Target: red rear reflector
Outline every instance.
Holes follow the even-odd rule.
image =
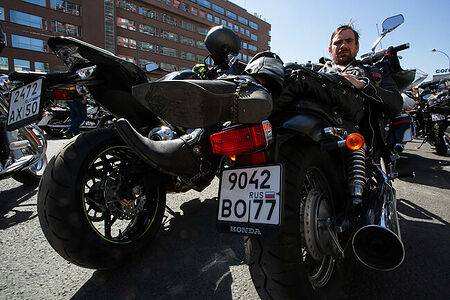
[[[225,155],[234,155],[252,152],[264,148],[267,144],[264,130],[262,125],[258,124],[250,127],[241,127],[221,132],[214,134],[210,137],[213,150],[214,154]]]
[[[72,100],[73,98],[73,92],[69,90],[65,90],[55,89],[54,91],[55,99],[58,100]]]
[[[258,153],[247,154],[241,155],[237,157],[237,166],[245,166],[249,165],[262,164],[266,162],[266,157],[264,152],[256,152]]]

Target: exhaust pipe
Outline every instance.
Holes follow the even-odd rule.
[[[396,204],[395,191],[389,182],[386,176],[378,166],[379,174],[381,178],[376,178],[383,181],[381,187],[374,191],[370,198],[370,204],[366,212],[363,226],[357,230],[352,239],[352,244],[355,255],[364,265],[377,270],[388,271],[395,269],[403,262],[405,254],[404,246],[401,240],[400,230],[396,208]]]

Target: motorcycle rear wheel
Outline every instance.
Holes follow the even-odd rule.
[[[335,219],[332,199],[340,199],[340,192],[338,187],[343,183],[338,180],[338,171],[333,166],[331,158],[328,154],[313,146],[308,147],[293,144],[282,147],[281,152],[282,162],[285,168],[285,188],[284,211],[282,218],[282,233],[274,238],[246,238],[246,254],[251,276],[255,287],[261,299],[316,299],[323,294],[334,294],[336,287],[339,283],[339,277],[334,274],[337,264],[335,258],[331,255],[329,250],[324,253],[320,251],[321,246],[331,242],[324,231],[314,227],[312,223],[317,222],[319,217],[327,216]],[[310,216],[313,211],[317,212],[317,216]],[[314,242],[314,236],[320,236]]]
[[[447,128],[447,124],[443,123],[438,128],[434,130],[436,135],[435,149],[437,154],[442,156],[447,154],[448,152],[447,144],[445,143],[444,138],[445,133],[448,129]]]
[[[162,176],[143,162],[125,145],[115,129],[101,129],[81,134],[76,140],[72,140],[59,154],[53,157],[45,171],[39,187],[38,198],[38,214],[41,227],[51,246],[65,259],[82,267],[96,269],[106,269],[115,267],[122,263],[125,258],[129,260],[154,239],[160,228],[165,208],[166,196],[163,186],[158,179]]]

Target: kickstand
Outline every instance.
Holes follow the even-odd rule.
[[[169,214],[173,217],[177,217],[181,215],[179,214],[181,213],[173,211],[170,207],[166,205],[166,209]]]
[[[421,144],[417,147],[415,148],[418,150],[423,146],[426,141],[427,143],[428,138],[426,138],[428,137],[424,138]]]

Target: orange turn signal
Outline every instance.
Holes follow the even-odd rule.
[[[365,142],[364,138],[361,134],[357,133],[353,133],[349,135],[348,135],[346,139],[346,144],[347,148],[354,151],[357,150],[361,149],[364,146]]]

